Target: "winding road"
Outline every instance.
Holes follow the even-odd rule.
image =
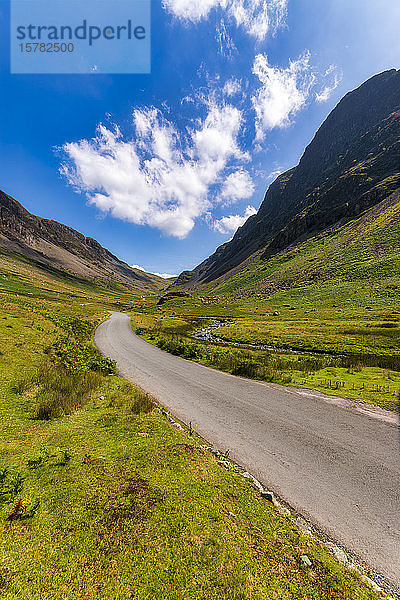
[[[400,462],[397,415],[376,408],[310,391],[257,382],[229,375],[171,355],[147,343],[133,333],[128,315],[112,312],[109,320],[101,324],[95,334],[95,343],[104,355],[116,360],[120,374],[142,388],[185,423],[192,422],[193,429],[222,452],[229,449],[231,458],[249,471],[267,487],[271,489],[317,527],[399,588],[400,584]]]

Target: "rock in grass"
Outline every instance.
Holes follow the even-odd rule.
[[[328,542],[324,545],[331,550],[337,559],[337,560],[343,564],[346,564],[348,561],[347,557],[344,551],[340,548],[331,542]]]
[[[299,516],[295,519],[295,522],[297,526],[301,531],[305,533],[309,533],[311,532],[311,528],[309,524],[308,524],[306,520]]]
[[[290,516],[291,514],[290,510],[275,500],[274,503],[274,505],[277,511],[281,514],[285,516]]]
[[[301,558],[302,561],[305,566],[310,567],[312,566],[312,564],[308,556],[306,555],[302,555]]]
[[[245,472],[241,475],[245,478],[250,480],[257,489],[258,489],[261,493],[264,489],[260,482],[253,476],[250,473],[246,472]]]
[[[373,590],[379,593],[382,593],[383,590],[382,589],[378,584],[367,576],[365,575],[364,574],[361,578],[363,582],[370,586]]]
[[[265,490],[262,490],[261,493],[261,497],[268,501],[272,503],[274,503],[274,496],[273,492]]]

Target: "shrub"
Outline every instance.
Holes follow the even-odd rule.
[[[7,468],[0,468],[0,504],[6,503],[12,500],[21,492],[23,484],[23,477],[21,473],[11,471]]]
[[[241,362],[230,371],[234,375],[251,378],[257,378],[257,375],[259,375],[259,368],[256,362],[251,360],[248,360]]]
[[[57,326],[71,336],[81,340],[88,339],[91,335],[97,324],[89,321],[73,317],[67,317],[55,314],[48,311],[44,311],[40,314],[47,318]]]
[[[34,418],[41,420],[48,420],[69,414],[75,410],[82,407],[87,401],[89,393],[99,387],[101,383],[101,375],[97,373],[89,371],[85,372],[70,372],[64,366],[60,364],[53,365],[49,362],[45,362],[40,366],[33,382],[39,387],[36,397],[36,404],[34,408]]]
[[[161,349],[178,356],[189,359],[193,359],[200,358],[199,350],[197,345],[193,343],[189,343],[182,338],[175,336],[165,337],[159,338],[157,342],[157,346]]]
[[[154,403],[151,397],[141,390],[125,380],[117,380],[107,396],[108,406],[124,410],[126,412],[136,414],[145,414],[151,412],[154,408]]]
[[[66,336],[60,336],[46,351],[51,358],[53,363],[62,365],[68,373],[74,373],[90,370],[105,374],[117,374],[115,361],[102,356],[98,350],[88,343],[83,342],[75,338]]]

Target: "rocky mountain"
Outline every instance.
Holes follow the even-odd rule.
[[[265,260],[282,250],[332,226],[346,222],[381,202],[400,188],[400,70],[393,69],[374,76],[358,88],[345,96],[324,122],[305,151],[298,165],[277,178],[269,188],[257,214],[251,217],[236,233],[232,240],[218,248],[216,252],[192,271],[182,272],[175,285],[188,288],[231,276],[256,259]]]
[[[118,283],[130,288],[156,290],[166,286],[165,281],[157,276],[134,269],[119,259],[93,239],[85,236],[73,229],[55,221],[45,219],[31,214],[18,202],[13,198],[0,190],[0,251],[13,253],[24,256],[37,263],[41,267],[54,269],[86,279],[94,281],[104,281]]]

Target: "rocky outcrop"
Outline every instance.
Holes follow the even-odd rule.
[[[171,300],[175,298],[190,298],[191,294],[181,291],[171,291],[166,294],[160,298],[157,304],[162,305]]]

